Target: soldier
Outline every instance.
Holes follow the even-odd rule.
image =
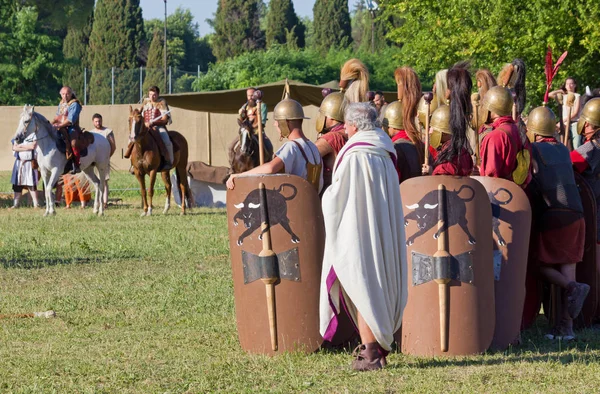
[[[369,73],[367,67],[358,59],[354,58],[347,61],[341,68],[339,87],[344,91],[345,97],[348,102],[362,102],[367,101],[367,93],[369,89]]]
[[[594,98],[586,102],[577,124],[577,133],[584,136],[585,141],[583,145],[570,153],[572,163],[574,170],[583,175],[593,191],[595,196],[598,208],[600,211],[600,109],[600,98]],[[598,221],[598,243],[596,247],[596,255],[598,260],[600,260],[600,221]]]
[[[319,109],[319,113],[316,124],[316,130],[319,135],[315,143],[323,160],[323,179],[324,177],[323,192],[331,184],[333,167],[338,154],[348,139],[344,127],[344,114],[343,114],[345,103],[344,94],[340,92],[335,93],[331,93],[324,98]]]
[[[53,127],[61,133],[66,143],[67,159],[72,159],[72,166],[71,175],[80,172],[80,151],[83,146],[79,141],[79,137],[81,133],[79,126],[79,118],[82,106],[70,86],[63,86],[60,91],[61,98],[53,124]]]
[[[287,98],[277,104],[274,110],[275,125],[282,139],[287,137],[288,141],[281,146],[271,161],[240,174],[231,174],[226,184],[229,189],[235,189],[234,179],[239,176],[254,174],[271,174],[282,172],[299,176],[305,179],[314,186],[319,193],[323,186],[322,160],[316,145],[306,138],[302,129],[303,119],[307,119],[300,103],[294,100]]]
[[[572,319],[576,318],[579,314],[590,288],[587,284],[576,282],[576,263],[583,260],[585,236],[585,222],[583,216],[583,207],[574,177],[568,149],[560,142],[555,139],[555,131],[556,117],[550,109],[544,106],[535,109],[530,112],[527,126],[529,137],[532,141],[533,180],[529,192],[532,207],[538,208],[534,219],[536,227],[532,233],[532,242],[533,252],[539,264],[539,273],[545,280],[562,288],[566,295],[562,297],[561,320],[546,337],[552,339],[559,336],[564,340],[574,339]]]
[[[256,99],[254,95],[257,90],[255,87],[251,87],[246,90],[246,94],[247,100],[238,111],[241,119],[247,118],[251,120],[253,126],[256,130],[258,128],[258,124],[256,120]],[[263,128],[266,126],[268,112],[267,105],[262,101],[261,112],[261,117]],[[252,119],[249,118],[252,116]]]
[[[481,157],[480,174],[484,176],[497,177],[513,181],[524,189],[531,180],[530,161],[530,153],[522,142],[518,128],[512,117],[513,100],[509,90],[501,86],[494,86],[487,92],[481,105],[486,124],[479,130],[481,145],[480,153]]]
[[[395,150],[390,140],[377,125],[376,110],[368,103],[350,103],[345,112],[346,128],[349,139],[336,161],[333,183],[324,194],[322,201],[325,224],[326,241],[321,280],[320,311],[320,332],[325,340],[332,340],[337,328],[337,313],[344,304],[360,334],[362,344],[355,351],[356,358],[351,365],[354,370],[361,371],[380,369],[386,365],[386,357],[394,340],[393,336],[400,326],[404,307],[407,299],[406,277],[407,273],[402,206],[393,158]],[[346,207],[353,207],[349,215]]]
[[[446,98],[450,100],[450,105],[438,108],[432,116],[432,127],[440,126],[440,129],[449,130],[450,138],[444,144],[434,163],[433,175],[453,175],[466,176],[470,175],[473,169],[473,163],[467,133],[472,111],[470,92],[472,88],[471,76],[467,68],[468,64],[461,62],[452,67],[447,73],[447,87]],[[430,167],[423,164],[423,173],[429,173]]]
[[[380,120],[381,120],[386,108],[388,104],[386,100],[382,91],[378,90],[375,94],[373,102],[377,111],[379,121]]]

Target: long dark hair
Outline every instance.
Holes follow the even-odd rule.
[[[515,101],[517,113],[517,118],[516,122],[520,133],[522,143],[527,144],[527,131],[526,126],[520,116],[524,109],[526,101],[526,90],[525,86],[526,70],[525,62],[518,58],[513,60],[512,64],[514,67],[515,76],[516,76],[513,88],[515,93]]]
[[[411,68],[407,66],[396,68],[394,75],[398,88],[398,92],[402,92],[402,96],[401,103],[402,103],[404,128],[411,142],[416,146],[421,165],[424,161],[424,145],[421,139],[419,130],[417,130],[415,119],[417,116],[418,104],[422,94],[421,84],[417,73]]]
[[[472,112],[472,105],[470,96],[472,88],[472,81],[468,62],[464,61],[455,64],[448,72],[447,77],[448,89],[450,93],[450,130],[452,134],[449,147],[441,151],[437,158],[435,165],[445,162],[454,162],[457,164],[461,153],[465,149],[470,153],[470,147],[467,135],[467,130],[470,123]]]

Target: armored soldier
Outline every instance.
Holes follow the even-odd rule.
[[[552,339],[557,336],[566,339],[574,338],[572,319],[577,318],[590,289],[589,285],[575,282],[576,264],[583,260],[585,236],[585,222],[583,216],[583,207],[570,163],[569,150],[555,138],[556,117],[549,108],[543,106],[531,110],[528,121],[528,135],[532,142],[533,181],[529,192],[536,225],[532,232],[532,251],[539,263],[539,274],[547,281],[561,287],[566,294],[562,298],[561,319],[548,336]]]
[[[70,86],[63,86],[60,91],[61,98],[53,124],[53,127],[61,133],[66,143],[67,158],[72,160],[72,168],[71,173],[74,174],[81,171],[79,167],[81,154],[82,144],[78,143],[81,132],[79,125],[79,118],[82,106]]]
[[[471,76],[467,68],[467,63],[458,63],[447,72],[447,92],[446,96],[450,101],[450,105],[438,108],[432,116],[432,126],[435,131],[438,126],[441,132],[440,137],[445,136],[446,140],[434,163],[433,175],[452,175],[467,176],[471,174],[473,166],[467,133],[472,111],[470,99],[470,92],[472,88]],[[424,168],[424,173],[428,173],[430,168]]]
[[[480,135],[481,147],[480,151],[481,159],[480,174],[484,176],[496,177],[510,180],[525,188],[531,180],[530,161],[530,152],[523,143],[517,126],[512,117],[513,101],[510,91],[502,86],[494,86],[486,93],[481,107],[487,124],[480,129]]]
[[[143,115],[146,125],[158,146],[163,162],[158,171],[171,168],[174,158],[173,145],[167,131],[166,126],[172,124],[172,119],[166,99],[159,97],[160,91],[157,86],[152,86],[149,90],[148,98],[144,100],[141,112]]]
[[[424,155],[424,145],[418,134],[408,131],[405,126],[403,104],[399,101],[395,101],[387,105],[382,125],[384,129],[392,139],[396,151],[397,159],[397,168],[400,179],[400,183],[407,179],[421,175],[422,165],[422,158]],[[437,152],[430,145],[429,151],[430,157],[436,158]]]
[[[344,109],[346,101],[342,92],[336,92],[328,95],[324,98],[319,109],[319,113],[316,124],[316,130],[319,135],[315,143],[323,160],[323,174],[324,182],[323,191],[331,184],[332,178],[332,173],[335,160],[340,150],[342,149],[348,138],[345,132],[344,125]]]
[[[296,175],[305,179],[314,186],[317,191],[321,190],[323,186],[322,160],[316,145],[306,138],[302,129],[303,119],[307,119],[300,102],[286,98],[275,106],[274,113],[275,124],[281,139],[285,138],[289,140],[281,146],[271,161],[240,174],[232,174],[227,181],[227,187],[233,190],[235,186],[234,179],[239,176],[250,174],[274,174],[282,171],[286,173]]]

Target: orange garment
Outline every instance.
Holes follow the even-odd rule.
[[[63,175],[64,187],[63,185],[64,192],[64,196],[66,205],[69,206],[75,201],[84,201],[86,202],[91,200],[91,190],[89,187],[84,189],[81,184],[81,182],[78,178],[68,174]]]

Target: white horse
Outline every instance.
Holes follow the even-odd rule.
[[[35,112],[33,106],[25,105],[21,114],[15,137],[23,138],[33,133],[36,133],[37,145],[36,150],[40,173],[44,183],[46,206],[44,216],[55,215],[55,204],[52,189],[57,183],[64,170],[67,160],[65,154],[60,152],[57,147],[57,141],[61,138],[58,133],[44,116]],[[104,209],[102,197],[104,192],[104,182],[99,179],[104,180],[110,164],[110,144],[106,138],[98,134],[94,134],[94,143],[89,146],[87,155],[80,160],[80,167],[90,181],[95,187],[94,214],[104,215]],[[94,173],[94,167],[98,174]]]

